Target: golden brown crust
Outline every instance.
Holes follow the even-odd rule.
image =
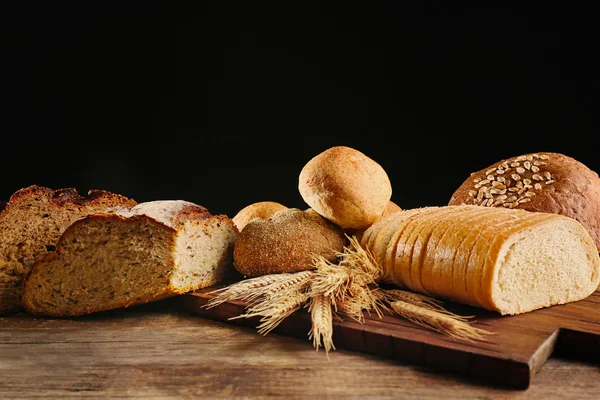
[[[597,173],[579,161],[563,154],[550,152],[540,152],[527,154],[502,160],[473,173],[458,187],[449,200],[449,205],[472,204],[489,206],[490,200],[497,206],[522,209],[524,210],[559,214],[576,219],[588,230],[598,248],[600,248],[600,178]],[[502,190],[501,184],[507,186],[507,190],[504,194],[507,198],[498,200],[502,192],[494,193],[489,201],[485,194],[479,195],[479,192],[491,189],[493,185]],[[499,182],[497,178],[504,178],[504,182]],[[518,188],[515,192],[508,188]],[[516,185],[522,185],[521,189]]]
[[[92,189],[84,196],[78,193],[75,188],[63,188],[54,190],[50,188],[36,185],[31,185],[18,190],[10,197],[7,207],[9,207],[13,204],[22,201],[26,201],[33,196],[42,196],[47,198],[54,204],[58,206],[63,206],[69,203],[79,206],[87,206],[92,207],[97,204],[101,204],[107,202],[129,206],[135,206],[138,202],[125,196],[103,190]]]
[[[361,152],[345,146],[336,146],[326,150],[309,160],[300,172],[298,188],[303,199],[307,204],[324,217],[344,228],[363,229],[377,221],[383,213],[391,198],[392,190],[389,178],[382,166]]]
[[[248,205],[240,210],[232,219],[239,231],[241,231],[249,222],[255,218],[265,219],[271,217],[275,212],[289,208],[282,204],[272,201],[260,201]]]
[[[246,225],[240,234],[234,246],[233,261],[234,267],[244,276],[251,277],[275,273],[288,273],[314,269],[313,257],[319,255],[333,262],[346,244],[347,239],[341,228],[326,219],[311,209],[303,211],[296,208],[289,208],[275,213],[267,219],[255,219]]]

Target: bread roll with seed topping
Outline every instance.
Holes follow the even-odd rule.
[[[358,150],[345,146],[336,146],[328,149],[312,158],[302,169],[299,176],[299,191],[305,202],[322,216],[344,228],[359,229],[364,229],[380,219],[391,199],[392,189],[388,175],[381,165]]]
[[[451,196],[448,205],[469,204],[482,206],[516,208],[530,211],[560,214],[576,219],[588,230],[596,245],[600,248],[600,178],[598,174],[576,159],[563,154],[552,152],[539,152],[526,154],[502,160],[471,174],[456,190]]]
[[[256,218],[264,219],[268,218],[278,211],[289,208],[282,204],[272,201],[262,201],[260,202],[252,203],[241,209],[232,219],[237,228],[241,232],[248,222]]]
[[[234,266],[243,276],[252,277],[276,273],[289,273],[314,269],[314,256],[321,256],[332,262],[336,261],[338,253],[342,252],[347,241],[345,234],[341,228],[323,217],[312,209],[302,210],[295,208],[290,208],[276,212],[270,217],[266,219],[255,219],[249,222],[241,232],[234,246],[233,259]]]

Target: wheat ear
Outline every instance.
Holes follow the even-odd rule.
[[[303,291],[283,297],[279,298],[277,302],[269,304],[260,303],[254,307],[250,307],[246,313],[230,318],[231,320],[241,318],[262,317],[259,322],[261,322],[257,327],[259,333],[265,335],[275,328],[286,318],[300,308],[308,299],[308,295]]]
[[[474,316],[461,316],[445,309],[442,305],[442,301],[431,297],[416,293],[397,289],[380,289],[383,295],[384,300],[389,304],[395,301],[401,301],[448,315],[455,319],[463,320],[466,321]]]
[[[332,338],[333,330],[333,324],[332,303],[329,297],[321,295],[316,295],[310,298],[310,302],[309,311],[311,315],[312,327],[309,333],[309,338],[311,338],[314,346],[317,351],[322,345],[329,358],[329,351],[335,348]]]
[[[395,301],[390,304],[394,311],[398,314],[412,322],[424,327],[437,331],[454,339],[460,339],[468,341],[481,340],[483,336],[491,333],[482,329],[473,326],[461,319],[456,318],[444,313],[442,313],[403,301]]]
[[[262,297],[272,297],[278,293],[292,287],[303,286],[309,282],[313,274],[313,271],[303,271],[295,273],[289,273],[271,274],[249,279],[243,280],[223,288],[220,288],[209,293],[216,293],[218,294],[207,302],[206,307],[211,308],[228,301],[238,300],[251,303]]]

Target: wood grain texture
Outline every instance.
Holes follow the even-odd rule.
[[[503,316],[477,308],[446,302],[446,308],[461,315],[475,315],[474,325],[492,332],[484,341],[472,343],[454,340],[446,336],[420,327],[400,317],[387,315],[380,319],[377,315],[367,315],[365,323],[361,324],[352,320],[334,321],[333,340],[336,348],[350,350],[421,365],[431,369],[455,373],[492,384],[520,389],[528,389],[534,377],[554,351],[574,359],[600,364],[600,291],[597,291],[588,298],[578,302],[546,308],[515,316]],[[212,308],[204,307],[212,296],[213,287],[184,295],[186,309],[208,318],[248,326],[258,326],[258,319],[228,319],[243,313],[245,304],[238,301],[228,302]],[[276,333],[305,339],[310,329],[310,317],[304,310],[300,310],[279,324]]]
[[[462,375],[438,371],[398,360],[341,349],[332,352],[328,360],[323,351],[315,351],[310,342],[275,333],[264,336],[257,334],[255,328],[243,327],[199,317],[185,308],[185,296],[159,302],[68,319],[32,317],[29,313],[0,317],[0,399],[50,398],[54,399],[133,398],[153,399],[198,398],[223,399],[440,399],[490,398],[497,399],[523,398],[546,399],[597,399],[600,372],[597,365],[559,358],[549,360],[526,391],[486,384],[466,378]],[[398,342],[397,351],[415,350],[413,346],[401,347],[404,342]]]

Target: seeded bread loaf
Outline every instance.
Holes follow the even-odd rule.
[[[448,205],[469,204],[491,207],[519,208],[525,210],[561,214],[578,220],[588,231],[594,240],[596,246],[600,248],[600,178],[597,173],[579,161],[563,154],[551,152],[539,152],[526,154],[502,160],[471,174],[453,193],[449,201]]]
[[[290,273],[314,269],[314,257],[321,256],[331,262],[336,261],[338,254],[343,251],[347,241],[345,234],[340,227],[323,217],[312,209],[302,210],[295,208],[290,208],[276,212],[270,217],[266,219],[255,219],[248,223],[242,231],[234,247],[234,266],[243,276],[252,277],[277,273]]]
[[[56,242],[65,229],[75,221],[91,213],[105,211],[116,206],[133,206],[137,203],[132,199],[113,193],[101,190],[91,190],[83,197],[73,188],[54,190],[41,186],[33,185],[22,189],[13,194],[5,208],[0,214],[0,286],[0,314],[22,311],[21,301],[23,278],[37,259],[55,249]]]
[[[27,311],[35,314],[57,316],[76,316],[153,301],[219,283],[232,271],[232,254],[234,245],[239,233],[232,220],[224,215],[212,215],[206,208],[190,202],[178,200],[143,202],[132,208],[120,206],[113,214],[106,213],[94,214],[78,220],[68,227],[58,241],[56,252],[48,255],[36,262],[24,282],[23,303]]]
[[[381,165],[363,153],[347,146],[335,146],[326,150],[309,160],[300,172],[298,185],[299,191],[304,201],[319,214],[343,228],[358,229],[364,229],[379,220],[389,204],[392,193],[392,188],[388,175]]]
[[[600,281],[600,256],[592,237],[582,224],[573,218],[553,213],[533,212],[517,209],[491,207],[487,208],[473,205],[457,205],[437,207],[422,207],[419,211],[403,210],[394,217],[403,221],[394,225],[396,232],[391,235],[387,233],[379,237],[388,239],[385,255],[393,255],[382,268],[389,271],[392,282],[416,292],[447,300],[451,300],[506,314],[517,314],[541,308],[583,299],[596,290]],[[375,254],[381,254],[381,242],[364,240],[360,243]],[[381,225],[388,228],[393,225],[389,222]]]

